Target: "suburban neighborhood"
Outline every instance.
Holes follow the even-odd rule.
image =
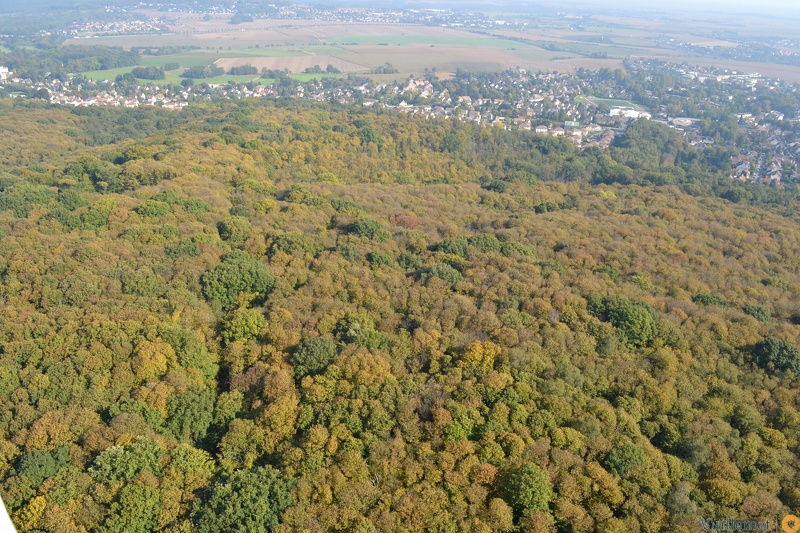
[[[655,120],[681,131],[691,144],[701,147],[719,145],[731,152],[731,178],[782,187],[786,180],[797,179],[800,150],[797,134],[800,129],[797,119],[787,120],[781,111],[770,109],[759,114],[748,111],[748,104],[760,94],[784,90],[778,81],[755,75],[665,63],[632,61],[627,65],[631,72],[667,72],[679,82],[658,97],[651,91],[644,96],[647,102],[636,104],[624,83],[610,83],[615,73],[582,71],[575,73],[530,72],[520,68],[499,73],[460,73],[442,80],[433,71],[392,84],[374,82],[366,77],[326,78],[302,82],[283,74],[280,79],[255,78],[249,83],[208,84],[198,83],[181,85],[129,82],[118,80],[95,81],[77,76],[67,82],[57,79],[41,82],[16,77],[4,67],[0,67],[0,94],[10,97],[43,100],[55,105],[136,107],[155,106],[178,111],[194,102],[215,99],[272,98],[292,98],[389,109],[433,119],[455,119],[503,129],[527,131],[564,138],[581,147],[608,148],[632,120]],[[674,102],[709,84],[731,91],[736,89],[751,96],[741,102],[721,100],[713,96],[692,103],[696,117],[677,116]],[[715,124],[704,118],[704,114],[724,107],[735,118],[737,131],[729,139],[713,131]],[[736,140],[744,137],[757,141],[755,145],[739,146]]]

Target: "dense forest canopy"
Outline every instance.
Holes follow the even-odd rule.
[[[693,149],[665,126],[642,121],[610,150],[579,150],[559,138],[326,105],[248,101],[195,105],[177,114],[157,109],[72,109],[0,103],[0,322],[0,491],[19,531],[438,531],[697,531],[702,516],[764,521],[800,508],[800,351],[800,240],[796,192],[731,184],[719,165],[720,153]]]

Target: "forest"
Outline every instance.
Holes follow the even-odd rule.
[[[44,46],[37,48],[26,46],[20,46],[10,50],[0,49],[0,63],[10,68],[21,78],[29,78],[35,81],[50,78],[58,78],[64,81],[69,81],[71,73],[87,71],[102,70],[137,65],[141,61],[138,53],[134,51],[125,51],[120,47],[94,46]]]
[[[195,103],[179,113],[160,109],[65,108],[20,101],[0,103],[0,491],[19,532],[413,531],[694,532],[704,519],[772,520],[800,510],[800,229],[797,191],[730,183],[719,150],[695,149],[664,125],[639,120],[610,150],[579,150],[562,139],[465,123],[287,100]]]

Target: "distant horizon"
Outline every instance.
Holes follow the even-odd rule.
[[[320,5],[343,6],[353,5],[364,6],[370,5],[403,8],[434,4],[439,6],[456,7],[460,6],[471,9],[490,10],[494,8],[511,8],[519,6],[536,6],[567,9],[576,8],[597,10],[605,7],[634,9],[639,12],[649,9],[662,12],[690,10],[699,12],[724,10],[736,13],[744,13],[781,15],[787,12],[800,13],[800,4],[783,0],[764,0],[756,4],[749,0],[673,0],[667,4],[656,0],[608,0],[599,3],[588,0],[575,0],[555,2],[551,0],[532,0],[521,2],[506,0],[490,2],[475,0],[338,0],[307,0],[294,3]],[[126,5],[125,1],[91,0],[34,0],[22,3],[15,0],[0,0],[0,12],[28,11],[38,5],[68,8],[72,6],[103,5]],[[232,0],[219,0],[218,4],[233,3]],[[185,2],[172,0],[164,3],[180,4]],[[264,4],[270,3],[264,0]]]
[[[614,9],[631,9],[637,13],[649,10],[659,13],[684,12],[712,13],[723,11],[733,14],[749,14],[769,16],[784,16],[788,14],[800,16],[800,3],[790,2],[783,0],[766,0],[757,4],[747,0],[674,0],[668,3],[655,0],[608,0],[599,3],[588,0],[575,0],[556,2],[549,0],[531,0],[520,2],[506,0],[487,2],[479,0],[400,0],[394,1],[348,0],[309,0],[304,4],[344,6],[352,5],[365,6],[369,5],[407,8],[428,5],[435,5],[441,7],[461,7],[482,11],[490,11],[494,9],[513,9],[525,6],[570,9],[585,9],[595,11],[606,7]]]
[[[784,11],[800,12],[800,5],[782,0],[766,0],[755,5],[752,1],[736,0],[673,0],[667,4],[653,0],[608,0],[604,2],[610,5],[631,6],[640,11],[650,8],[659,11],[679,11],[683,10],[705,12],[723,10],[736,13],[770,14],[779,15]],[[589,6],[601,7],[600,5],[582,0],[577,0],[569,4],[588,7]],[[765,13],[766,9],[773,13]]]

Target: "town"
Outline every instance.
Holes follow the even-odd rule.
[[[78,76],[71,80],[39,82],[18,78],[2,67],[0,93],[10,97],[38,99],[59,105],[134,107],[148,105],[180,110],[193,102],[216,99],[269,98],[292,98],[393,109],[399,112],[434,118],[470,121],[488,126],[567,138],[578,146],[608,148],[633,119],[657,120],[683,132],[693,146],[720,146],[730,151],[731,178],[782,187],[784,183],[798,179],[800,121],[786,117],[786,111],[762,106],[775,93],[795,95],[795,87],[763,76],[651,61],[629,61],[627,75],[607,71],[567,73],[531,72],[521,69],[492,74],[458,72],[451,79],[440,79],[434,71],[393,84],[376,83],[365,77],[329,78],[300,82],[279,71],[263,74],[278,77],[246,83],[211,84],[197,83],[180,85],[128,82],[121,80],[92,81]],[[639,98],[632,96],[630,86],[640,77],[651,78],[668,77],[671,87],[649,89]],[[701,90],[705,97],[698,99],[692,95]]]

